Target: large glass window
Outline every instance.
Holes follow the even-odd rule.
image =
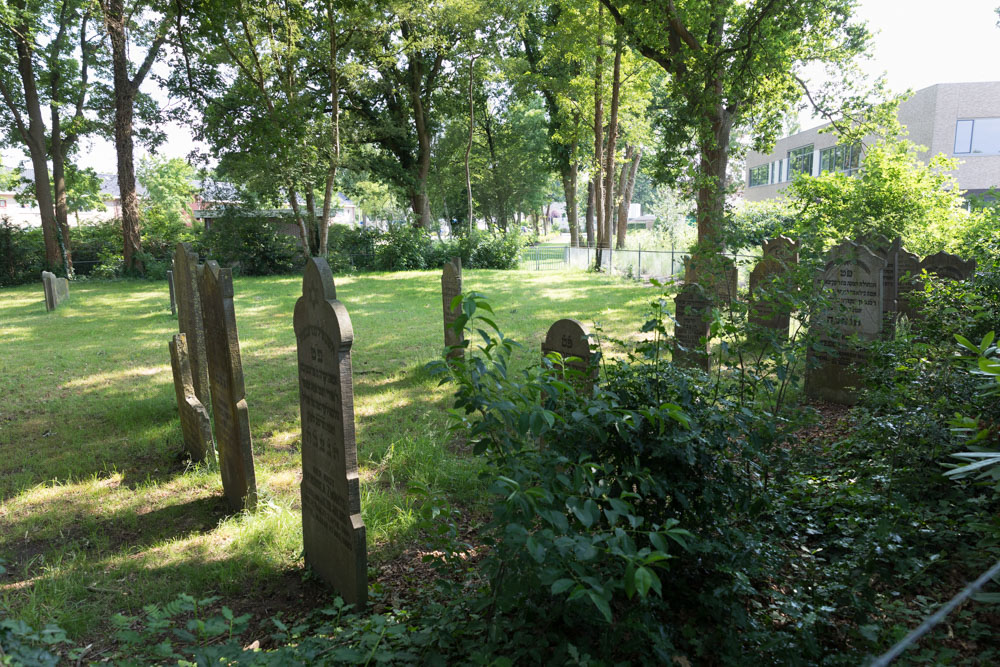
[[[843,172],[851,175],[856,172],[860,165],[861,144],[854,144],[852,145],[840,145],[824,149],[820,151],[820,172]]]
[[[768,184],[769,180],[769,165],[765,164],[757,167],[751,168],[749,174],[749,186],[754,187]]]
[[[956,129],[954,149],[954,154],[1000,155],[1000,118],[959,119],[956,124]]]
[[[809,175],[812,173],[813,155],[813,144],[788,151],[788,157],[789,161],[787,173],[787,180],[792,180],[797,174],[802,173]]]

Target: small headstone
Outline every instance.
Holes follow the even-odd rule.
[[[168,284],[169,290],[170,304],[171,314],[176,317],[176,306],[175,291],[173,277],[173,271],[169,269],[166,273]]]
[[[216,442],[224,492],[232,508],[237,510],[254,508],[257,494],[250,430],[234,305],[234,295],[231,270],[220,268],[216,262],[209,261],[201,273],[199,284],[203,317],[209,383],[211,388]]]
[[[69,282],[67,278],[63,277],[57,277],[55,280],[56,307],[69,298]]]
[[[920,272],[920,260],[917,255],[901,249],[896,256],[896,267],[897,285],[896,308],[898,313],[903,314],[910,318],[914,317],[916,313],[909,301],[909,294],[920,285],[919,278]]]
[[[944,252],[939,252],[925,258],[920,264],[921,273],[924,270],[941,278],[963,281],[974,275],[977,263],[975,259],[963,260],[958,256]]]
[[[187,344],[195,394],[200,402],[208,409],[211,403],[205,343],[202,306],[199,281],[202,268],[198,263],[198,256],[187,243],[177,243],[173,261],[173,281],[178,317],[179,332],[186,335]]]
[[[56,277],[53,273],[46,271],[42,271],[42,279],[46,310],[50,312],[54,310],[56,306],[55,281]]]
[[[818,279],[823,287],[830,293],[831,303],[829,308],[821,314],[816,323],[822,330],[820,342],[826,350],[822,351],[810,350],[806,381],[806,393],[813,397],[844,404],[852,404],[855,400],[854,388],[860,381],[854,366],[865,361],[867,357],[863,342],[877,339],[883,330],[883,276],[885,261],[866,247],[849,241],[845,241],[830,251],[825,268]],[[853,342],[854,337],[861,340],[860,346]]]
[[[562,356],[566,368],[574,369],[582,374],[579,383],[579,388],[589,394],[597,377],[597,367],[591,365],[591,355],[589,333],[584,325],[575,319],[564,318],[557,321],[549,328],[541,347],[543,357],[553,352],[557,352]],[[577,360],[565,361],[571,358],[577,358]]]
[[[294,327],[297,341],[302,435],[302,477],[301,488],[305,562],[349,603],[364,607],[367,599],[367,570],[366,529],[361,517],[359,478],[355,434],[351,356],[353,333],[351,320],[343,304],[337,300],[332,274],[326,260],[313,257],[307,264],[303,281],[303,294],[295,304]]]
[[[717,303],[730,304],[738,295],[738,270],[734,259],[718,254],[710,257],[699,259],[692,256],[685,259],[685,283],[700,284],[705,294],[714,296]],[[704,271],[700,265],[704,261]]]
[[[199,462],[207,460],[214,462],[215,457],[210,418],[207,410],[199,401],[194,393],[190,364],[185,334],[175,334],[168,344],[169,348],[175,389],[185,447],[194,461]]]
[[[441,281],[442,291],[444,331],[445,346],[449,348],[448,358],[460,358],[464,356],[464,350],[460,347],[464,339],[464,333],[453,328],[454,323],[461,313],[461,305],[452,308],[452,301],[462,293],[462,270],[460,257],[454,257],[444,266]]]
[[[676,325],[674,333],[675,341],[673,355],[673,363],[679,366],[697,367],[707,371],[709,367],[709,341],[712,303],[699,284],[687,283],[675,299],[675,315]]]
[[[769,286],[788,272],[790,268],[798,263],[798,244],[787,237],[780,236],[764,242],[762,259],[751,272],[749,278],[750,307],[749,320],[751,325],[774,330],[781,340],[787,340],[790,321],[790,314],[787,309],[773,299],[761,294],[762,288],[765,292]]]

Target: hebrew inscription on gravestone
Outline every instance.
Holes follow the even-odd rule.
[[[452,308],[452,301],[462,293],[462,276],[461,259],[455,256],[444,266],[441,280],[443,309],[444,333],[445,345],[450,348],[447,357],[452,358],[460,358],[464,356],[464,352],[462,348],[455,346],[460,346],[464,339],[463,331],[456,331],[452,326],[461,313],[461,305]]]
[[[589,333],[584,325],[575,319],[564,318],[557,321],[549,328],[541,347],[543,357],[552,352],[557,352],[562,356],[566,368],[578,371],[582,374],[578,388],[589,394],[597,375],[597,367],[591,365],[591,354],[589,338]],[[565,361],[572,357],[579,360]]]
[[[215,456],[209,414],[194,393],[190,364],[185,334],[176,334],[168,344],[171,360],[175,390],[185,447],[194,461],[215,461]]]
[[[193,252],[189,244],[177,243],[173,261],[173,279],[178,315],[178,324],[179,332],[185,334],[189,356],[195,393],[199,401],[208,409],[211,401],[208,377],[202,308],[199,279],[200,274],[203,269],[198,263],[197,253]]]
[[[673,363],[680,366],[697,367],[707,371],[709,367],[709,341],[712,304],[700,285],[689,282],[675,298],[675,313],[676,325],[674,333],[675,342],[673,354]]]
[[[208,261],[199,282],[202,306],[209,381],[211,388],[216,443],[224,491],[231,507],[237,510],[255,507],[257,494],[251,439],[243,373],[235,315],[233,286],[231,269],[219,267],[215,261]]]
[[[822,349],[810,348],[806,384],[807,395],[838,403],[851,404],[856,400],[854,389],[860,381],[854,365],[864,362],[867,357],[867,343],[878,338],[883,327],[883,275],[886,262],[866,247],[845,240],[829,252],[825,267],[818,278],[830,300],[829,307],[822,312],[817,322],[821,329],[820,344]]]
[[[303,281],[303,293],[294,306],[294,323],[297,345],[302,435],[302,477],[301,488],[305,562],[349,603],[364,606],[367,598],[367,572],[366,529],[361,517],[359,480],[355,434],[351,354],[353,331],[350,318],[343,304],[337,300],[331,272],[325,259],[312,257],[307,264]]]

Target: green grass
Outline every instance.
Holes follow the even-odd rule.
[[[78,640],[101,636],[112,613],[136,614],[146,603],[170,601],[180,592],[221,595],[232,607],[249,604],[266,610],[266,601],[301,583],[300,467],[297,382],[292,311],[301,289],[300,277],[237,278],[236,305],[261,506],[254,514],[231,514],[226,508],[217,472],[184,464],[167,345],[178,324],[169,312],[165,282],[73,283],[70,301],[53,313],[45,313],[40,285],[0,290],[0,566],[0,614],[21,618],[34,625],[55,621]],[[357,438],[362,486],[362,512],[367,527],[372,580],[377,580],[380,564],[398,555],[413,538],[414,516],[405,489],[415,479],[447,493],[452,501],[468,508],[481,497],[477,461],[449,438],[446,415],[450,394],[422,369],[443,350],[439,272],[408,272],[336,278],[338,295],[351,316],[356,336],[353,352]],[[465,288],[486,294],[505,333],[526,345],[518,363],[534,363],[547,326],[563,316],[601,324],[608,335],[627,338],[637,332],[653,290],[588,273],[465,271]]]

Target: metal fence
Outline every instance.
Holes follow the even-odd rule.
[[[674,276],[683,277],[685,262],[690,253],[674,250],[618,250],[605,248],[600,251],[602,272],[643,280],[650,278],[664,280]],[[597,249],[589,247],[551,246],[532,246],[524,249],[521,255],[519,268],[534,271],[575,269],[590,270],[597,266]],[[736,261],[740,283],[745,285],[750,270],[758,258],[752,255],[736,254],[726,254]]]

